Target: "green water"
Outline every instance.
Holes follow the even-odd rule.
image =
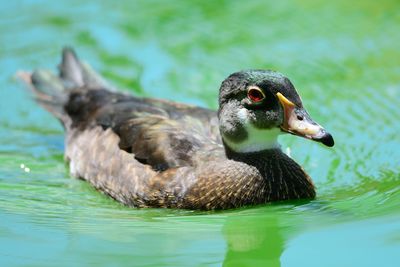
[[[0,6],[0,266],[271,266],[400,266],[400,77],[400,4],[398,0],[362,1],[135,1],[101,3],[75,0],[71,1],[1,1]],[[126,208],[97,192],[84,182],[71,178],[63,161],[63,130],[56,120],[32,101],[27,91],[14,77],[15,70],[42,67],[54,69],[63,45],[73,45],[79,54],[116,85],[138,95],[160,97],[216,109],[218,84],[231,72],[249,68],[270,68],[286,73],[297,87],[310,114],[333,134],[337,145],[332,149],[292,136],[281,137],[283,148],[290,147],[293,156],[312,176],[318,189],[318,198],[310,202],[290,202],[222,212],[198,212],[174,210]]]

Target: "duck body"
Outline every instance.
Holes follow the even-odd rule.
[[[126,205],[137,207],[160,207],[209,210],[216,209],[225,209],[289,199],[315,198],[315,190],[311,179],[296,162],[283,153],[273,138],[267,142],[259,145],[255,135],[266,132],[273,133],[279,131],[287,112],[279,103],[279,97],[265,110],[259,106],[247,107],[243,100],[258,100],[257,96],[265,98],[271,90],[258,92],[248,89],[250,76],[262,75],[258,71],[233,74],[223,82],[220,91],[220,108],[218,112],[203,108],[162,100],[137,97],[110,89],[106,82],[87,65],[80,62],[71,49],[64,49],[59,77],[42,70],[21,75],[31,87],[38,102],[57,117],[62,123],[66,131],[66,145],[65,158],[69,162],[72,175],[86,180],[99,190]],[[324,143],[330,137],[321,130],[313,135]],[[296,93],[289,102],[302,108],[300,99]],[[243,92],[252,93],[255,98],[243,96]],[[299,135],[294,129],[285,129],[286,131]],[[259,110],[263,114],[258,116]]]

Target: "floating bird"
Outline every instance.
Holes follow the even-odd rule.
[[[288,133],[323,143],[330,147],[334,145],[332,136],[312,120],[290,80],[280,73],[269,70],[247,70],[233,73],[222,82],[219,92],[219,108],[217,112],[209,109],[158,99],[139,97],[116,91],[87,64],[80,61],[72,49],[64,48],[58,76],[44,70],[37,70],[32,73],[22,71],[19,76],[30,85],[37,101],[61,121],[66,133],[65,158],[69,164],[71,174],[89,182],[97,189],[126,205],[136,207],[157,207],[207,210],[226,209],[291,199],[313,199],[316,194],[312,180],[300,166],[282,151],[277,139],[280,134]]]

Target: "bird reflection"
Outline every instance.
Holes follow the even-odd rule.
[[[280,259],[285,247],[285,240],[282,234],[283,225],[280,225],[277,217],[251,216],[229,217],[223,231],[227,244],[227,250],[223,266],[227,267],[230,266],[268,266],[276,267],[281,266]]]

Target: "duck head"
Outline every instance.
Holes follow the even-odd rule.
[[[220,131],[225,145],[235,152],[253,152],[280,147],[276,141],[279,134],[288,133],[299,136],[322,143],[327,146],[331,147],[335,144],[332,136],[322,127],[313,121],[303,106],[301,99],[290,80],[280,73],[268,70],[249,70],[231,74],[228,78],[223,81],[220,89],[219,100],[219,109],[218,113],[220,124]]]

